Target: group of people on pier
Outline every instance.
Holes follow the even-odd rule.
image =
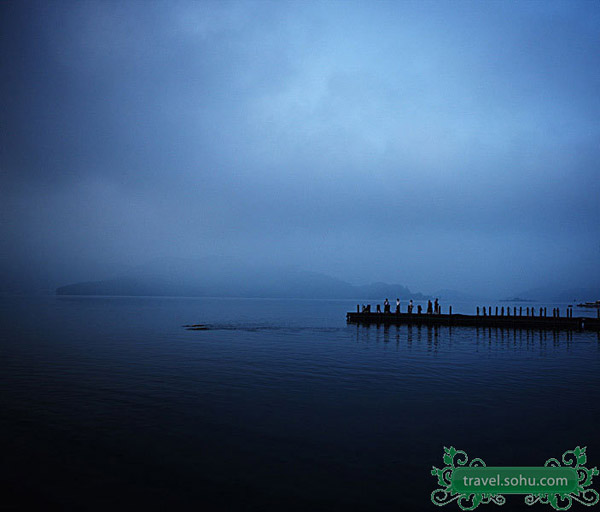
[[[518,317],[523,316],[530,317],[547,317],[547,307],[540,307],[537,316],[535,307],[518,307],[513,307],[512,315],[510,306],[506,306],[506,314],[504,306],[500,307],[496,306],[494,315],[491,307],[485,307],[481,308],[477,305],[476,312],[477,316],[483,316]],[[433,315],[441,314],[441,307],[437,298],[434,301],[428,300],[426,314]],[[382,305],[384,306],[383,313],[391,313],[391,306],[387,297]],[[552,318],[561,318],[560,308],[552,308]],[[371,313],[371,304],[362,304],[362,313]],[[407,305],[407,313],[412,315],[414,308],[412,298]],[[397,297],[395,313],[400,315],[401,311],[400,299]],[[573,310],[570,305],[566,310],[565,318],[572,318]],[[423,311],[421,304],[417,304],[417,314],[421,315]],[[382,313],[381,305],[377,303],[376,308],[376,313]],[[452,315],[452,308],[450,305],[449,314]],[[597,315],[600,320],[600,308]],[[359,305],[357,305],[357,314],[359,311]]]
[[[432,304],[432,300],[428,300],[426,314],[441,314],[441,307],[438,298],[436,298]],[[383,313],[391,313],[391,305],[388,298],[385,298],[383,306],[384,306]],[[412,314],[414,309],[413,299],[411,299],[407,306],[407,310],[408,314]],[[362,313],[371,313],[371,304],[364,305],[363,303],[362,308]],[[400,299],[396,298],[396,308],[395,313],[397,314],[401,313]],[[417,306],[417,314],[422,314],[423,309],[420,303]],[[376,304],[376,312],[381,314],[381,304]],[[357,304],[357,312],[359,311],[359,307]]]

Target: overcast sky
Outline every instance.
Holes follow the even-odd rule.
[[[397,282],[427,294],[444,287],[497,296],[547,284],[569,287],[600,283],[600,1],[566,2],[422,1],[366,2],[16,2],[0,4],[2,23],[1,269],[3,281],[22,277],[53,285],[107,277],[124,268],[159,257],[199,258],[209,256],[295,265],[360,284],[375,281]]]

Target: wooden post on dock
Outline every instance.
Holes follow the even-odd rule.
[[[511,317],[510,316],[510,307],[507,307],[507,316]]]
[[[501,309],[501,315],[503,318],[504,314],[504,306],[502,306]]]
[[[488,312],[489,316],[492,316],[492,309],[490,305]]]
[[[560,318],[560,309],[558,308],[556,308],[557,314],[557,318]]]
[[[449,314],[451,317],[452,313],[452,306],[449,306]]]
[[[529,317],[529,307],[527,307],[526,310],[526,316]]]
[[[478,317],[479,315],[480,309],[478,305],[476,311],[478,312],[476,313]]]
[[[519,316],[522,316],[522,306],[520,306],[519,309]]]

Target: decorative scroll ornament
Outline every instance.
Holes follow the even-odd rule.
[[[598,492],[590,488],[593,477],[599,474],[597,467],[589,469],[585,467],[587,460],[586,447],[578,447],[573,450],[569,450],[562,455],[562,464],[557,458],[552,458],[546,461],[543,468],[568,468],[576,473],[578,482],[567,492],[534,492],[514,490],[505,492],[512,494],[525,494],[525,504],[530,505],[538,503],[551,505],[555,510],[568,510],[574,501],[587,506],[596,505],[600,499]],[[431,474],[437,478],[437,482],[440,487],[431,493],[431,501],[438,506],[443,506],[453,502],[457,503],[459,508],[465,511],[473,510],[482,504],[493,503],[497,505],[505,505],[506,499],[502,494],[490,492],[466,492],[460,489],[452,479],[453,471],[460,468],[468,468],[487,467],[483,460],[476,458],[470,462],[466,453],[452,447],[444,447],[443,468],[433,467]],[[516,468],[493,468],[498,470]],[[573,478],[575,482],[575,473],[571,473]]]
[[[472,510],[482,504],[494,503],[498,505],[502,505],[506,502],[505,497],[499,494],[475,493],[469,494],[461,493],[455,490],[452,485],[452,472],[457,467],[485,467],[486,465],[482,459],[476,458],[469,463],[467,454],[461,450],[457,450],[453,446],[449,447],[444,447],[444,452],[443,461],[446,466],[440,469],[434,466],[431,472],[432,476],[437,476],[440,488],[432,492],[431,499],[435,505],[442,506],[457,500],[458,506],[464,511]]]
[[[579,503],[588,506],[592,506],[598,503],[600,499],[599,493],[593,489],[585,488],[591,486],[593,477],[599,474],[597,467],[589,469],[584,466],[587,462],[586,447],[577,447],[573,450],[566,451],[562,456],[562,463],[555,458],[548,459],[543,467],[569,467],[576,470],[578,476],[577,489],[569,493],[534,493],[528,494],[525,498],[525,504],[532,505],[536,503],[549,504],[556,510],[569,510],[574,500]]]

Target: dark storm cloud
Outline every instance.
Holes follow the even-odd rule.
[[[2,189],[5,230],[3,265],[70,280],[100,277],[118,267],[155,257],[221,254],[256,260],[291,263],[359,282],[373,280],[399,281],[424,291],[447,287],[503,293],[550,281],[568,285],[598,281],[600,190],[598,182],[600,91],[599,9],[598,3],[426,2],[219,2],[139,3],[3,4],[3,122]]]

